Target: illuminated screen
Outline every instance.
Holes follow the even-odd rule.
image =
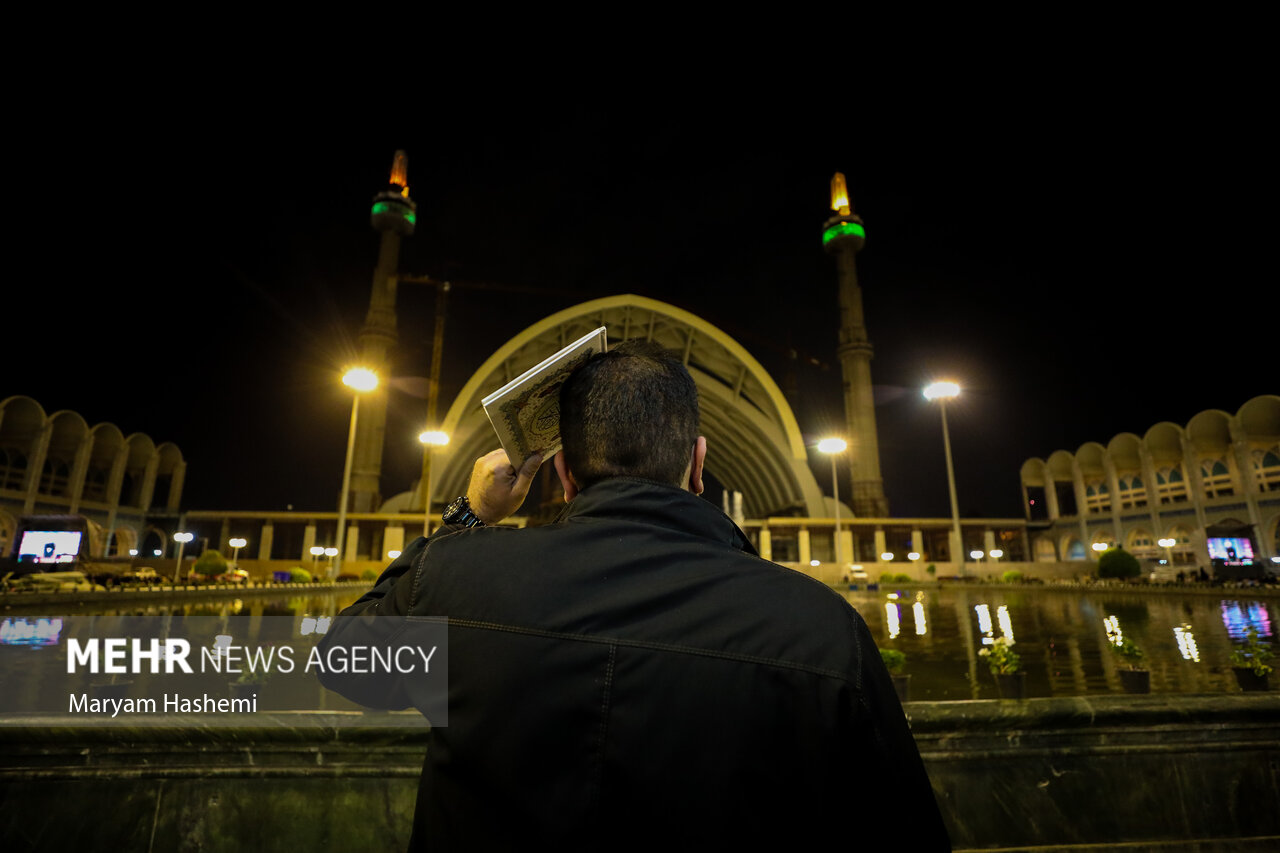
[[[73,562],[77,557],[79,551],[82,533],[78,531],[24,531],[20,544],[17,559],[22,562],[61,563]]]
[[[1207,540],[1208,549],[1211,559],[1229,561],[1252,560],[1254,556],[1250,539],[1234,537],[1229,538],[1219,537],[1212,537]]]

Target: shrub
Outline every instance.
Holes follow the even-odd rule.
[[[892,649],[882,649],[880,651],[881,658],[887,670],[892,674],[900,674],[905,666],[906,656],[903,652]]]
[[[1247,640],[1243,646],[1232,651],[1231,656],[1232,667],[1248,668],[1252,670],[1256,676],[1265,676],[1274,670],[1268,663],[1273,657],[1269,643],[1258,641],[1258,634],[1256,628],[1250,627],[1248,631]]]
[[[1139,576],[1141,572],[1140,564],[1136,557],[1119,547],[1115,547],[1105,551],[1099,556],[1097,573],[1099,578],[1130,578]]]
[[[224,556],[216,549],[210,549],[203,552],[193,565],[192,569],[195,573],[206,576],[213,576],[226,574],[228,563]]]
[[[1002,581],[1005,583],[1014,583],[1021,582],[1024,578],[1022,571],[1012,570],[1003,572],[1002,577]]]
[[[307,570],[300,567],[295,567],[290,572],[290,583],[310,583],[312,580],[312,574]]]
[[[363,581],[376,581],[378,577],[378,573],[372,569],[366,569],[361,573],[360,578]]]
[[[936,565],[931,563],[926,569],[926,573],[931,575],[936,574]]]
[[[979,651],[979,655],[987,658],[989,666],[992,672],[998,674],[1005,674],[1017,672],[1020,665],[1020,658],[1011,648],[1013,643],[1003,636],[995,639],[992,647],[984,647]]]
[[[894,576],[894,582],[901,583],[907,582],[911,582],[913,579],[909,574],[901,573]]]
[[[889,572],[885,572],[880,575],[879,581],[882,583],[893,583],[896,578],[896,574]]]
[[[1140,647],[1130,639],[1125,637],[1118,643],[1113,642],[1109,644],[1111,652],[1129,669],[1135,670],[1140,668],[1144,655]]]

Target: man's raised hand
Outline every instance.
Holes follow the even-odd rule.
[[[542,462],[542,455],[536,453],[529,457],[518,471],[512,464],[505,450],[500,448],[490,452],[475,462],[467,492],[472,511],[486,524],[498,523],[514,513],[523,502],[531,486],[533,478]]]

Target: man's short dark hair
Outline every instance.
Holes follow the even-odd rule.
[[[678,355],[656,344],[638,340],[624,342],[606,352],[597,355],[573,373],[560,389],[560,422],[564,459],[580,489],[610,477],[629,476],[680,486],[698,436],[699,422],[698,394],[694,381]]]

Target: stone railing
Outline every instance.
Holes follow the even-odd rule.
[[[318,713],[265,715],[264,724],[251,728],[210,727],[194,716],[174,728],[69,725],[53,719],[0,718],[0,836],[9,850],[203,850],[207,851],[406,850],[426,738],[424,729],[353,726],[352,716]],[[1002,849],[1061,851],[1091,844],[1130,843],[1124,849],[1191,850],[1194,842],[1215,842],[1205,850],[1280,850],[1280,694],[1172,697],[1164,695],[907,704],[906,709],[957,850]],[[901,815],[867,817],[902,824],[901,849],[910,850],[911,802],[903,802]]]

